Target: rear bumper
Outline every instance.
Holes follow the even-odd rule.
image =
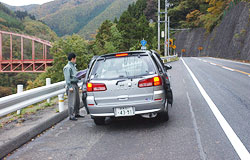
[[[124,107],[135,107],[135,115],[139,115],[143,114],[159,112],[163,111],[165,107],[165,101],[152,101],[143,103],[125,104],[120,105],[98,106],[100,105],[92,106],[88,106],[89,111],[91,116],[94,117],[111,117],[115,116],[114,111],[115,108]]]

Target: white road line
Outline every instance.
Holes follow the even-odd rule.
[[[194,112],[193,113],[193,109],[190,97],[189,96],[188,92],[186,92],[188,101],[189,103],[190,110],[193,122],[193,125],[195,130],[196,138],[198,145],[200,156],[200,157],[202,160],[206,160],[206,155],[203,149],[203,147],[201,141],[200,135],[197,125],[197,123]]]
[[[205,60],[203,60],[203,62],[208,62]]]
[[[216,67],[217,64],[210,62],[211,65],[215,65]]]
[[[234,71],[236,70],[226,67],[223,66],[222,68],[232,71]]]
[[[221,61],[225,61],[235,63],[246,65],[250,65],[249,63],[246,63],[234,61],[225,59],[222,59],[211,57],[208,58],[219,60]]]
[[[195,83],[199,90],[209,106],[214,115],[222,128],[226,135],[229,140],[240,158],[240,159],[245,160],[250,160],[250,154],[244,145],[236,134],[228,123],[223,116],[217,107],[208,95],[198,80],[182,58],[181,59]]]
[[[248,75],[249,76],[250,78],[250,75]]]

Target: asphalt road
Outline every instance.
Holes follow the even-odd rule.
[[[231,135],[227,136],[221,125],[205,99],[185,66],[181,60],[171,63],[173,69],[169,71],[174,95],[174,103],[169,112],[170,120],[164,123],[160,122],[156,119],[144,119],[139,117],[123,120],[108,120],[106,126],[95,126],[94,122],[88,116],[75,122],[70,121],[66,119],[31,142],[25,145],[12,154],[8,159],[17,159],[21,160],[32,159],[45,159],[74,160],[80,159],[95,160],[99,159],[120,160],[156,160],[177,159],[184,160],[207,159],[218,160],[222,159],[231,160],[240,159],[239,154],[236,150],[238,149],[239,145],[233,146],[230,140]],[[185,62],[206,92],[230,126],[248,152],[250,151],[250,78],[248,74],[250,73],[250,65],[248,65],[210,58],[183,58]]]

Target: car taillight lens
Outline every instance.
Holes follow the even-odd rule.
[[[117,56],[115,57],[121,57],[128,56],[128,53],[120,53],[115,55]]]
[[[87,83],[87,91],[90,92],[105,91],[107,90],[106,85],[101,83]]]
[[[140,80],[138,84],[138,87],[141,88],[145,87],[158,86],[162,84],[161,78],[158,76],[156,77],[150,78],[148,79]]]

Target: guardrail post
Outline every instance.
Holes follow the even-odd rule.
[[[52,85],[51,84],[51,78],[46,78],[46,86]],[[47,99],[47,103],[50,103],[50,99],[51,98]]]
[[[17,85],[17,93],[19,93],[23,92],[23,85]],[[20,115],[21,114],[21,110],[17,110],[17,114]]]
[[[59,112],[63,112],[65,110],[64,103],[64,94],[62,94],[58,95],[59,111]]]

